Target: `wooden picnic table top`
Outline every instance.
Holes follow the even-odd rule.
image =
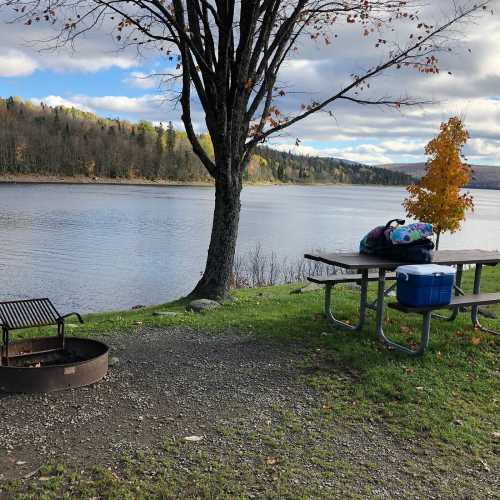
[[[304,258],[322,262],[326,264],[333,265],[347,269],[380,269],[393,270],[401,265],[408,265],[408,262],[398,262],[374,256],[362,254],[355,252],[349,253],[329,253],[305,254]],[[432,263],[445,265],[476,264],[495,265],[500,263],[500,251],[491,251],[475,249],[476,250],[441,250],[433,252],[433,259]]]

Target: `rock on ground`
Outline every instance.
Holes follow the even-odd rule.
[[[156,311],[152,313],[153,316],[168,317],[174,317],[178,315],[178,313],[173,311]]]
[[[202,312],[215,309],[221,306],[219,302],[208,299],[199,299],[191,301],[187,306],[187,309],[191,311],[199,313]]]
[[[310,283],[305,286],[291,291],[290,293],[293,294],[300,294],[317,291],[323,289],[323,285],[322,285],[315,283]]]

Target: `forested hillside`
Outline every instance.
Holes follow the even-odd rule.
[[[261,146],[248,170],[248,176],[255,178],[267,174],[269,180],[275,179],[283,181],[290,181],[304,183],[330,183],[400,185],[406,185],[414,181],[413,177],[403,173],[390,171],[380,168],[336,158],[305,156],[296,155]],[[258,163],[263,164],[259,168]]]
[[[186,181],[210,181],[208,174],[193,152],[185,133],[174,129],[172,124],[155,126],[147,121],[132,123],[125,120],[101,118],[91,113],[72,108],[35,105],[17,98],[0,99],[0,176],[11,175],[84,176],[92,178],[111,178]],[[408,184],[412,178],[404,174],[331,158],[303,157],[262,147],[257,150],[245,175],[247,181],[261,182],[268,181],[311,183],[318,182],[331,183]],[[202,134],[199,140],[210,155],[214,154],[208,134]]]

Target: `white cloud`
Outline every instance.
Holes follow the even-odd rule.
[[[18,50],[12,49],[0,51],[0,77],[19,77],[31,75],[39,66],[36,61],[24,53]]]
[[[386,151],[391,153],[395,153],[409,155],[420,155],[423,153],[425,146],[425,142],[421,141],[415,141],[407,138],[403,138],[400,140],[385,140],[380,143],[381,147]]]
[[[104,55],[97,54],[91,57],[82,56],[76,52],[74,55],[61,54],[57,57],[47,59],[44,64],[45,67],[58,72],[71,72],[94,73],[114,67],[122,69],[129,69],[137,65],[137,60],[131,57]]]
[[[139,97],[117,96],[106,96],[96,97],[80,95],[73,96],[71,99],[90,108],[111,111],[117,113],[137,113],[147,115],[152,111],[156,110],[164,102],[164,98],[159,95],[150,95],[149,94]]]
[[[49,95],[42,99],[36,98],[31,99],[32,103],[39,104],[42,102],[49,106],[53,107],[62,106],[69,108],[77,108],[83,111],[92,111],[92,109],[76,101],[75,101],[61,97],[62,96]]]
[[[144,72],[132,72],[122,81],[132,87],[142,89],[149,89],[158,88],[160,83],[158,78],[156,75],[143,73]]]
[[[356,146],[342,147],[334,147],[318,148],[313,146],[300,144],[299,147],[293,143],[281,143],[277,144],[273,144],[272,147],[279,150],[296,154],[307,156],[333,157],[342,158],[352,161],[369,164],[375,164],[391,163],[390,156],[384,155],[384,149],[376,145],[370,144],[361,144]]]
[[[58,34],[57,27],[39,24],[26,27],[21,24],[6,22],[12,19],[7,12],[0,9],[0,47],[7,47],[7,51],[0,49],[0,76],[19,76],[29,75],[36,69],[47,69],[62,73],[69,72],[93,73],[114,67],[122,69],[130,69],[138,65],[137,53],[133,48],[119,51],[117,46],[110,35],[104,31],[96,30],[77,40],[74,45],[63,47],[54,48],[54,37]],[[3,75],[3,72],[12,67],[17,72],[13,75]]]
[[[479,138],[477,139],[471,139],[468,145],[468,153],[469,157],[483,157],[493,156],[500,157],[500,140],[494,141],[489,141]]]

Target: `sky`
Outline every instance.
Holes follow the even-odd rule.
[[[451,34],[453,51],[440,56],[440,73],[436,75],[423,75],[413,70],[391,71],[372,81],[369,91],[371,95],[389,97],[410,96],[433,102],[431,104],[397,110],[343,102],[334,104],[330,109],[331,113],[318,113],[298,123],[270,141],[272,147],[309,155],[332,156],[373,164],[421,162],[425,160],[424,149],[426,143],[439,132],[439,124],[455,114],[462,117],[471,137],[464,151],[470,163],[500,165],[500,0],[492,0],[493,14],[489,12],[460,28],[460,32]],[[182,128],[180,113],[156,75],[171,69],[172,64],[153,51],[139,53],[134,49],[121,50],[107,28],[89,32],[78,39],[73,46],[54,49],[53,45],[41,42],[54,35],[50,27],[39,24],[28,27],[22,23],[10,24],[13,14],[0,6],[0,97],[14,95],[37,103],[42,101],[50,105],[74,106],[106,117],[163,122],[172,121],[177,128]],[[358,73],[383,58],[383,52],[373,46],[377,41],[373,36],[363,37],[358,26],[344,25],[335,29],[338,36],[330,46],[306,39],[299,43],[298,49],[284,65],[279,78],[287,93],[277,104],[284,113],[291,115],[300,110],[300,105],[333,94],[348,82],[350,73]],[[421,16],[436,22],[446,17],[454,2],[446,0],[434,0]],[[193,116],[197,132],[204,131],[204,114],[195,101]],[[406,37],[405,27],[393,34],[394,40]]]

